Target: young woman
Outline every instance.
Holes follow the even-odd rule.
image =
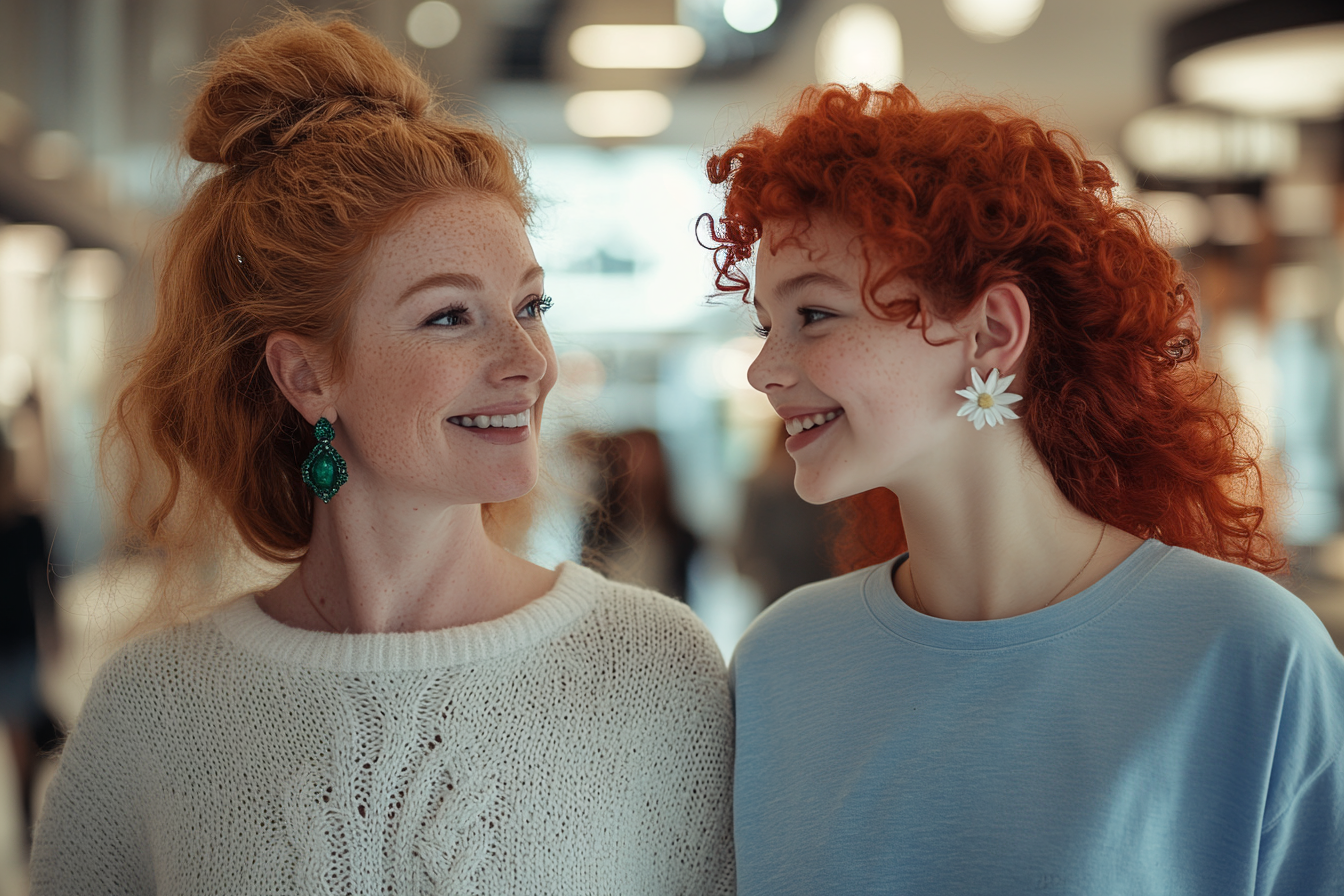
[[[749,374],[788,425],[798,493],[815,504],[860,496],[843,549],[857,571],[797,590],[761,616],[739,644],[732,668],[738,731],[734,809],[740,894],[1027,893],[1327,894],[1344,891],[1344,660],[1308,608],[1261,573],[1282,566],[1265,528],[1260,472],[1229,388],[1198,366],[1192,299],[1176,262],[1152,239],[1142,217],[1121,202],[1105,166],[1083,156],[1075,141],[1010,111],[967,103],[927,109],[905,90],[812,89],[775,128],[757,128],[708,163],[711,181],[727,185],[725,210],[714,232],[720,289],[748,291],[742,262],[755,257],[753,300],[765,343]]]
[[[143,507],[154,481],[167,483],[147,516],[147,546],[160,545],[178,516],[199,537],[229,525],[257,556],[297,564],[281,584],[130,644],[100,670],[49,791],[31,868],[34,894],[121,893],[730,893],[733,889],[730,806],[731,720],[724,666],[713,640],[683,605],[565,563],[554,572],[521,560],[501,544],[518,534],[516,503],[538,480],[538,426],[557,366],[542,320],[549,301],[525,231],[529,207],[515,154],[490,132],[434,110],[424,81],[367,34],[339,18],[321,25],[297,13],[222,50],[187,119],[186,147],[208,170],[173,225],[161,275],[158,323],[113,418],[137,458],[154,458],[165,473],[132,489],[131,508]]]

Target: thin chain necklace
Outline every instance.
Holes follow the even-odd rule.
[[[1051,605],[1080,577],[1095,557],[1102,543],[1108,525],[1103,522],[1103,527],[1093,550],[1084,564],[1064,586],[1047,602],[1038,609],[1042,609]],[[918,589],[913,574],[913,567],[909,571],[915,607],[923,615],[932,615],[925,607],[919,595]]]
[[[327,617],[318,607],[312,599],[306,587],[303,564],[301,563],[298,571],[299,575],[300,585],[304,595],[310,605],[318,615],[333,633],[339,633],[340,631]]]

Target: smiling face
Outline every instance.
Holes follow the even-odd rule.
[[[450,505],[498,502],[520,497],[532,488],[538,476],[538,432],[544,400],[556,380],[556,358],[541,318],[545,305],[542,276],[518,213],[502,199],[478,194],[461,194],[427,202],[373,246],[368,279],[353,312],[348,363],[335,397],[339,450],[346,456],[351,481],[437,498]]]
[[[875,317],[863,304],[860,290],[866,270],[857,231],[819,215],[806,230],[785,222],[768,222],[760,243],[755,279],[755,300],[761,328],[769,332],[761,352],[749,371],[750,384],[765,393],[791,433],[785,446],[796,463],[795,488],[810,503],[825,503],[880,486],[896,488],[903,479],[925,473],[947,439],[959,436],[957,410],[962,401],[954,393],[966,376],[964,340],[953,325],[935,320],[929,331],[929,341],[954,340],[943,346],[930,345],[920,329]],[[900,280],[878,290],[878,300],[909,297],[912,284]]]

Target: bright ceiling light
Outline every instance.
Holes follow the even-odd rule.
[[[1023,32],[1033,24],[1041,10],[1044,0],[943,0],[950,17],[957,26],[977,40],[988,43],[1002,42]]]
[[[1344,112],[1344,22],[1273,32],[1240,39],[1199,50],[1174,65],[1170,80],[1176,94],[1186,101],[1205,103],[1255,114],[1327,119]]]
[[[1209,109],[1174,105],[1152,108],[1131,119],[1122,130],[1122,145],[1129,160],[1144,172],[1164,177],[1195,179],[1258,178],[1290,171],[1296,166],[1299,154],[1299,131],[1295,122],[1278,119],[1234,115]]]
[[[723,15],[726,22],[737,31],[745,33],[757,33],[771,26],[776,20],[778,13],[778,3],[774,0],[723,0]]]
[[[420,46],[429,49],[441,47],[451,42],[459,33],[461,25],[461,16],[453,6],[440,0],[427,0],[415,6],[408,15],[406,23],[407,34],[411,41]]]
[[[617,69],[677,69],[692,66],[704,56],[705,42],[696,28],[679,25],[588,25],[577,29],[571,34],[568,45],[571,56],[580,64],[590,68]]]
[[[876,87],[889,87],[903,77],[903,51],[900,27],[895,17],[886,9],[870,4],[853,4],[842,9],[828,19],[819,33],[816,48],[816,69],[819,82],[852,85],[862,82]]]
[[[567,125],[578,135],[591,138],[632,138],[653,136],[662,132],[670,125],[673,111],[671,101],[659,92],[647,90],[615,90],[611,91],[588,91],[575,94],[565,104],[564,115]]]

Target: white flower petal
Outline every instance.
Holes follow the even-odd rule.
[[[972,401],[967,401],[959,409],[957,413],[957,417],[965,416],[973,412],[979,408],[976,403]]]
[[[972,384],[972,390],[978,394],[985,391],[985,385],[983,380],[981,379],[977,369],[973,367],[971,370]]]
[[[991,370],[988,378],[985,383],[985,391],[995,395],[996,391],[996,387],[999,381],[999,373],[996,367]]]
[[[1009,387],[1015,378],[1016,374],[1012,375],[1009,375],[1000,379],[998,384],[1000,391],[1005,390]]]
[[[1008,405],[1021,400],[1022,396],[1014,393],[1008,393],[1006,392],[996,396],[996,403],[1000,405]]]
[[[1005,406],[998,406],[996,409],[1002,418],[1007,419],[1020,419],[1013,410]]]
[[[972,416],[972,418],[976,431],[981,430],[985,424],[985,417],[983,413]]]
[[[976,393],[970,389],[960,389],[955,391],[955,394],[971,401],[975,401],[978,397]]]

